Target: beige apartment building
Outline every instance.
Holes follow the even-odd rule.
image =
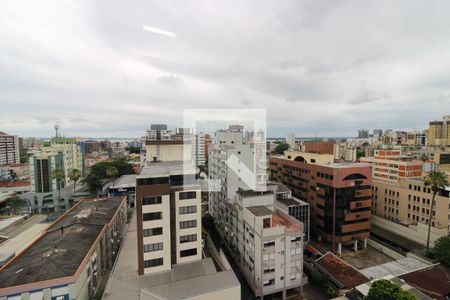
[[[405,179],[418,179],[422,177],[422,161],[413,159],[413,158],[402,154],[401,150],[388,150],[383,149],[379,150],[375,150],[374,157],[364,157],[360,158],[360,162],[372,163],[372,171],[373,179],[377,179],[398,182]]]
[[[426,239],[426,232],[418,232],[425,228],[429,221],[429,215],[431,207],[432,193],[430,187],[426,187],[423,180],[415,180],[413,179],[397,182],[375,179],[372,182],[373,199],[372,204],[372,214],[379,217],[392,221],[412,229],[411,235],[418,235],[416,240],[424,242]],[[431,223],[433,232],[438,236],[447,235],[450,230],[450,190],[440,190],[436,198],[436,204]]]
[[[434,121],[429,123],[428,132],[428,141],[427,145],[430,146],[439,146],[444,147],[450,145],[450,115],[445,115],[442,121]]]

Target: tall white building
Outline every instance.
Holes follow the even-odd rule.
[[[226,130],[220,130],[216,132],[214,142],[211,146],[209,154],[209,179],[217,181],[219,190],[210,190],[210,212],[213,217],[218,231],[256,296],[261,296],[281,292],[285,295],[286,290],[298,287],[305,283],[303,276],[303,223],[278,208],[276,204],[276,196],[275,192],[277,185],[267,185],[266,181],[267,177],[264,157],[258,157],[257,153],[265,151],[265,141],[254,138],[251,142],[244,140],[242,126],[231,126]]]
[[[206,163],[206,148],[207,150],[206,141],[206,135],[203,131],[199,133],[192,136],[192,158],[195,163],[196,166],[203,165],[207,164]]]
[[[7,164],[19,164],[20,162],[19,136],[18,138],[18,136],[9,135],[3,132],[0,132],[0,165]]]
[[[295,140],[296,138],[294,133],[288,133],[286,139],[286,143],[289,144],[290,147],[293,148],[295,144]]]

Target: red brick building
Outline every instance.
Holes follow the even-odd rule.
[[[295,156],[290,155],[291,159],[281,156],[273,156],[269,158],[270,177],[274,181],[282,183],[291,188],[293,196],[309,203],[311,207],[311,229],[316,238],[323,239],[333,244],[333,249],[340,251],[341,243],[347,243],[357,240],[363,240],[365,245],[366,239],[370,236],[371,196],[371,172],[370,165],[359,163],[335,163],[331,162],[309,163],[308,153],[297,152]]]
[[[330,154],[332,155],[334,150],[333,143],[329,142],[319,141],[305,141],[304,144],[304,151],[309,153],[326,154]]]

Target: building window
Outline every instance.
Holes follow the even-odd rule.
[[[195,191],[192,191],[188,192],[180,192],[179,195],[179,199],[182,200],[188,199],[192,199],[196,198],[196,193]]]
[[[189,220],[187,221],[181,221],[180,224],[180,229],[191,228],[197,227],[197,220]]]
[[[156,228],[144,229],[143,232],[144,237],[147,237],[152,236],[161,235],[163,231],[163,229],[162,227],[158,227]]]
[[[152,244],[144,245],[144,252],[150,252],[163,250],[163,243],[161,242]]]
[[[162,219],[162,212],[155,212],[153,213],[144,213],[143,216],[143,221],[159,220]]]
[[[148,205],[161,204],[162,202],[162,197],[160,196],[151,196],[149,197],[143,197],[142,200],[142,205]]]
[[[144,266],[145,268],[154,267],[158,266],[163,265],[163,258],[158,258],[156,259],[145,260],[144,262]]]
[[[185,243],[197,241],[197,234],[189,234],[191,235],[186,235],[180,236],[180,243]]]
[[[271,218],[264,218],[263,221],[263,228],[270,228],[271,224]]]
[[[196,205],[191,205],[193,206],[184,206],[179,208],[179,214],[186,214],[195,213],[197,212],[197,208]]]
[[[180,251],[180,257],[185,257],[190,256],[197,255],[197,248],[192,248],[194,249],[189,249]]]

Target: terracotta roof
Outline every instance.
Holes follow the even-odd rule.
[[[316,261],[317,265],[318,265],[336,281],[340,284],[342,288],[350,289],[362,284],[369,282],[369,279],[351,265],[347,263],[343,260],[331,252],[327,252],[327,253]]]
[[[28,181],[14,181],[8,182],[10,181],[4,182],[0,181],[0,187],[15,187],[26,186],[30,185],[30,182]]]
[[[423,293],[427,295],[433,299],[442,300],[449,299],[450,295],[450,269],[442,265],[435,265],[435,266],[409,273],[397,277],[403,279],[407,283]]]

